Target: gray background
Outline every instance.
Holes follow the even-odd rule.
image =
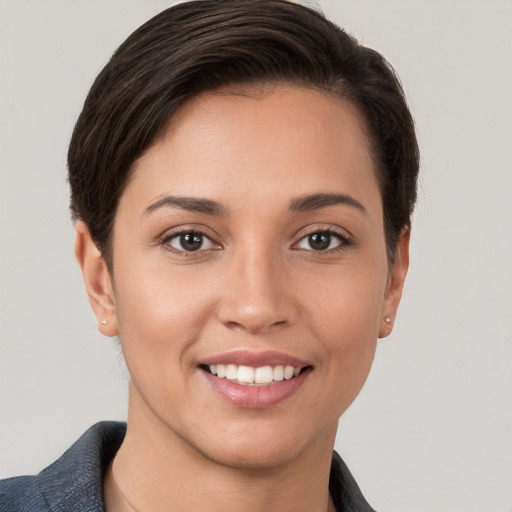
[[[365,43],[386,55],[400,73],[416,119],[423,158],[420,203],[414,220],[411,268],[394,335],[380,342],[373,371],[360,396],[341,421],[337,444],[369,500],[380,511],[511,512],[512,504],[512,1],[457,0],[415,1],[325,0],[320,3],[326,13]],[[158,0],[88,1],[58,0],[0,0],[0,476],[35,472],[52,461],[95,420],[125,418],[127,380],[115,342],[98,334],[73,256],[73,229],[68,215],[65,155],[71,131],[91,82],[116,47],[135,27],[171,3]]]

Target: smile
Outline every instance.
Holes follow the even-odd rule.
[[[212,391],[224,401],[233,406],[245,409],[264,409],[273,407],[293,397],[304,385],[314,371],[314,367],[306,361],[290,355],[273,351],[257,352],[239,350],[215,355],[205,359],[198,365],[202,375]]]
[[[258,385],[267,385],[276,382],[280,382],[284,380],[289,380],[299,375],[302,369],[301,367],[296,367],[289,365],[264,366],[254,367],[242,365],[230,364],[214,364],[207,366],[208,370],[212,375],[238,383],[238,384],[251,386]]]

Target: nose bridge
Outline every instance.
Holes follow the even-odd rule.
[[[295,306],[293,301],[292,292],[283,260],[277,251],[269,245],[254,240],[236,248],[231,256],[225,280],[223,280],[224,292],[219,311],[220,320],[229,327],[237,327],[253,333],[263,332],[274,328],[292,323],[296,316]]]

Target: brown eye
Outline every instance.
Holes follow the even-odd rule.
[[[192,232],[186,232],[173,236],[167,240],[167,243],[175,250],[182,252],[193,252],[201,250],[209,249],[213,247],[213,242],[207,237],[203,233],[190,231]]]
[[[319,231],[310,234],[300,240],[297,246],[299,249],[317,251],[323,251],[335,249],[349,242],[346,239],[340,235],[329,231]]]
[[[316,233],[308,236],[308,240],[309,244],[312,249],[321,251],[329,248],[331,241],[331,233]]]
[[[190,233],[186,234],[180,235],[179,239],[181,247],[185,250],[190,251],[195,251],[200,249],[203,243],[203,239],[202,235],[194,233]]]

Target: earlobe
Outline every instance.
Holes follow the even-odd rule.
[[[84,282],[91,306],[97,319],[99,331],[106,336],[113,337],[118,335],[117,323],[114,292],[109,271],[106,263],[100,251],[93,240],[88,228],[84,222],[80,220],[76,222],[75,231],[75,254],[78,262],[81,268]]]
[[[409,227],[404,227],[401,232],[398,239],[395,250],[395,256],[389,271],[381,317],[381,326],[379,330],[379,338],[383,338],[389,335],[392,331],[398,308],[402,295],[405,280],[409,265],[409,253],[410,231]]]

